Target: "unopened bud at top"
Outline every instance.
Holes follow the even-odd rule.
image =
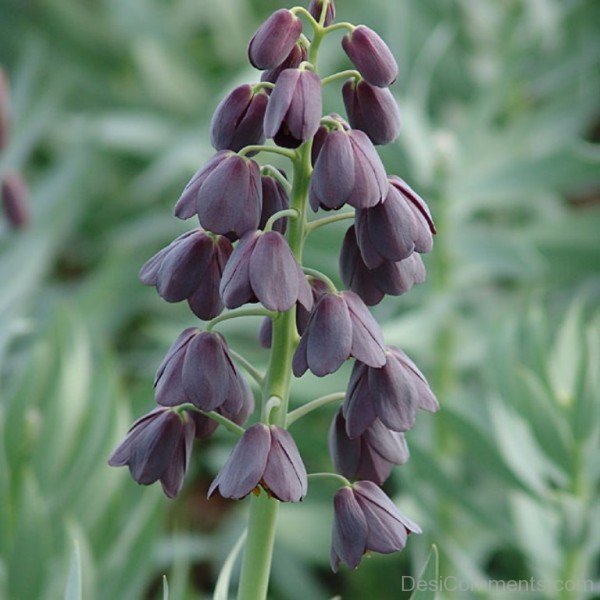
[[[372,85],[379,87],[387,87],[395,81],[398,75],[398,66],[389,48],[377,33],[364,25],[360,25],[342,39],[343,49],[366,81]]]
[[[248,49],[248,56],[251,63],[256,69],[273,69],[281,64],[288,56],[302,33],[302,21],[287,9],[280,9],[271,15],[258,29],[250,41]]]
[[[308,10],[315,20],[319,22],[322,14],[323,6],[323,0],[311,0]],[[326,11],[324,25],[328,26],[334,21],[336,12],[335,5],[333,0],[329,0]]]
[[[222,100],[215,111],[211,124],[211,140],[213,147],[217,150],[223,150],[228,149],[236,152],[249,145],[262,144],[264,140],[264,117],[268,101],[268,95],[264,90],[254,91],[251,85],[245,84],[236,88]]]

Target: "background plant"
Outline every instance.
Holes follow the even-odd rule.
[[[348,21],[366,22],[389,41],[401,64],[400,84],[395,89],[403,115],[403,136],[385,155],[386,162],[432,200],[439,233],[429,283],[399,302],[384,303],[378,310],[388,340],[402,344],[435,380],[431,384],[445,402],[432,435],[425,416],[411,438],[412,458],[389,488],[425,529],[436,532],[443,572],[508,578],[530,575],[543,541],[536,533],[537,546],[499,537],[480,505],[500,493],[490,466],[484,468],[468,448],[479,430],[496,447],[496,438],[488,436],[489,418],[460,434],[452,413],[477,411],[492,398],[510,407],[509,398],[485,372],[496,367],[491,349],[503,336],[514,355],[520,358],[526,336],[506,336],[505,329],[529,310],[542,316],[540,327],[550,338],[574,296],[586,299],[582,329],[594,334],[598,323],[586,315],[597,301],[599,260],[595,129],[597,76],[595,72],[597,9],[592,2],[376,2],[366,15],[363,3],[345,0]],[[211,153],[205,142],[210,115],[217,103],[215,85],[224,91],[249,77],[242,59],[246,40],[262,19],[280,4],[233,1],[218,3],[101,2],[90,6],[75,1],[0,5],[0,59],[11,76],[15,124],[12,144],[0,159],[0,170],[23,168],[31,188],[34,225],[22,236],[2,232],[0,311],[2,348],[2,406],[28,366],[30,351],[64,302],[77,307],[94,350],[114,357],[109,366],[124,392],[110,398],[133,416],[141,413],[151,391],[148,383],[165,347],[188,323],[186,310],[165,306],[135,280],[138,267],[156,249],[184,230],[163,218],[191,170]],[[196,510],[208,515],[201,499],[226,450],[218,439],[193,460],[198,465],[184,497],[170,511],[165,530],[155,538],[152,572],[140,570],[128,552],[122,559],[123,572],[138,573],[151,593],[162,571],[174,569],[169,584],[174,598],[191,572],[188,594],[193,598],[209,588],[241,526],[241,516],[224,506],[210,515],[211,527],[201,526]],[[380,598],[391,597],[386,581],[410,569],[409,559],[368,561],[342,585],[326,577],[326,542],[307,545],[327,529],[326,498],[321,506],[284,516],[289,526],[277,542],[281,566],[273,571],[274,597],[327,597],[337,592],[359,598],[369,590]],[[334,277],[337,265],[322,258],[341,242],[344,225],[314,238],[318,244],[306,259]],[[242,351],[255,342],[254,325],[227,325],[226,331]],[[330,466],[316,447],[309,423],[300,449],[314,465]],[[418,572],[430,544],[423,538],[410,562]],[[314,398],[317,384],[308,382],[294,392],[299,402]],[[594,545],[579,547],[594,577]],[[406,504],[420,486],[428,508]],[[534,514],[542,514],[545,501],[538,495],[529,502]],[[65,583],[71,542],[62,544]],[[506,510],[507,530],[519,531],[511,511]],[[28,463],[20,457],[10,468],[24,471]],[[322,428],[332,415],[324,413],[314,424]],[[67,318],[58,325],[68,333],[74,324]],[[528,415],[520,419],[530,431],[535,421]],[[95,469],[104,470],[105,455],[98,455]],[[544,378],[540,359],[530,367]],[[56,551],[39,558],[48,565]],[[519,406],[531,392],[520,390]],[[39,419],[48,419],[42,402]],[[339,65],[322,63],[331,73]],[[551,543],[565,543],[559,534]]]

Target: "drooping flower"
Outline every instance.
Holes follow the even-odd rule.
[[[128,466],[133,479],[140,484],[149,485],[159,480],[166,495],[170,498],[176,497],[181,489],[189,461],[195,429],[194,422],[185,411],[182,415],[165,408],[157,408],[135,422],[125,438],[109,458],[109,466]]]
[[[362,435],[354,439],[349,438],[346,431],[346,424],[340,407],[333,420],[329,434],[329,451],[336,471],[351,480],[359,479],[372,481],[379,485],[383,484],[389,476],[394,465],[404,464],[409,459],[409,453],[404,434],[387,429],[377,418]]]
[[[302,33],[302,21],[287,9],[280,9],[271,15],[257,30],[250,41],[248,49],[248,56],[251,64],[256,68],[261,70],[268,69],[273,69],[281,64],[288,56]]]
[[[375,87],[388,87],[395,81],[398,75],[398,65],[388,46],[376,32],[361,24],[342,38],[342,46],[347,55],[366,81]]]
[[[227,153],[203,180],[199,186],[196,182],[192,187],[197,187],[195,200],[198,217],[201,225],[208,231],[229,236],[233,235],[240,237],[249,231],[255,230],[259,225],[262,208],[262,188],[260,178],[260,168],[254,160],[232,153]]]
[[[373,86],[363,80],[357,83],[354,79],[350,79],[343,85],[343,97],[347,115],[352,128],[360,130],[367,134],[374,145],[385,145],[395,140],[399,136],[401,123],[399,107],[389,88],[381,88]]]
[[[352,356],[374,367],[382,367],[385,363],[385,350],[382,333],[379,326],[361,299],[350,290],[339,293],[328,292],[322,295],[314,307],[293,359],[293,373],[299,378],[309,369],[314,374],[321,377],[337,371],[346,360]]]
[[[319,22],[322,13],[323,5],[323,0],[311,0],[308,9],[310,13],[317,22]],[[334,1],[330,0],[328,3],[324,24],[326,27],[332,24],[335,18],[336,11]]]
[[[278,67],[264,71],[261,75],[261,81],[266,82],[276,83],[281,73],[287,69],[296,69],[302,62],[306,61],[308,53],[303,43],[299,42],[294,45],[294,46],[285,60]]]
[[[233,362],[225,339],[218,333],[202,331],[192,327],[183,331],[171,347],[157,371],[154,385],[156,402],[163,406],[171,407],[190,402],[201,410],[210,411],[221,408],[229,414],[233,415],[238,414],[249,400],[251,392],[245,379]]]
[[[310,185],[310,203],[315,213],[320,207],[326,210],[337,210],[347,203],[359,209],[367,209],[380,203],[388,194],[389,185],[383,164],[367,135],[359,130],[335,130],[328,134],[319,151]]]
[[[333,571],[337,573],[340,563],[344,563],[353,570],[358,566],[364,554],[370,551],[386,554],[401,551],[405,547],[409,533],[421,533],[419,526],[402,515],[394,504],[378,486],[369,481],[360,481],[349,487],[340,488],[334,498],[334,521],[332,531],[332,543],[330,557]]]
[[[273,324],[271,319],[267,317],[263,321],[259,333],[259,340],[262,347],[266,349],[271,348],[272,340]],[[299,335],[303,334],[310,318],[311,310],[306,308],[299,302],[296,303],[296,327]],[[321,295],[327,292],[328,288],[326,283],[319,279],[313,278],[308,278],[309,283],[313,299],[313,304],[317,302]]]
[[[229,149],[236,152],[249,145],[262,144],[264,140],[264,118],[269,98],[266,92],[262,89],[255,91],[251,85],[245,84],[239,86],[223,99],[216,109],[211,122],[211,140],[213,147],[217,150]]]
[[[27,185],[24,179],[17,173],[12,173],[5,176],[1,186],[2,208],[9,225],[14,229],[22,229],[26,227],[31,220],[31,212],[29,202],[29,194]]]
[[[278,212],[289,208],[290,204],[289,195],[277,178],[270,174],[261,174],[262,196],[262,211],[259,225],[259,229],[263,229],[271,216]],[[281,218],[274,223],[272,229],[284,235],[287,225],[287,218]]]
[[[426,271],[421,257],[418,253],[414,253],[404,260],[396,262],[384,262],[377,268],[370,270],[365,264],[356,239],[355,227],[351,226],[346,233],[340,254],[340,276],[345,286],[354,292],[369,306],[373,306],[379,303],[386,294],[394,296],[402,295],[411,289],[413,285],[423,283],[426,277]]]
[[[180,236],[168,246],[160,251],[143,266],[140,272],[140,279],[146,285],[155,286],[160,296],[168,302],[178,302],[186,300],[194,313],[203,320],[212,319],[222,312],[223,306],[219,291],[222,274],[228,259],[234,248],[227,238],[217,235],[209,235],[201,229],[196,229]]]
[[[357,360],[352,372],[343,406],[343,414],[346,421],[346,430],[349,437],[353,439],[361,436],[377,418],[390,430],[400,432],[405,432],[413,427],[418,409],[435,412],[439,409],[439,405],[424,376],[411,359],[400,349],[388,346],[385,365],[379,368],[371,367]]]
[[[393,177],[389,179],[390,184],[388,193],[384,201],[367,210],[357,210],[355,221],[357,242],[366,266],[372,270],[386,262],[396,262],[408,258],[413,252],[428,253],[433,247],[433,235],[436,231],[430,213],[424,201],[400,178]]]
[[[241,499],[260,486],[271,496],[283,502],[299,502],[307,493],[307,473],[293,438],[287,431],[279,427],[259,423],[248,428],[233,450],[227,462],[209,488],[209,498],[217,489],[224,498]]]
[[[274,231],[266,232],[254,231],[243,236],[231,256],[224,271],[221,283],[221,295],[227,308],[236,308],[250,302],[259,302],[268,309],[281,312],[289,310],[299,300],[309,311],[313,303],[310,287],[303,272],[293,255],[285,238],[279,233]]]
[[[293,69],[287,69],[279,75],[274,89],[271,94],[265,117],[265,133],[268,138],[273,138],[277,145],[292,148],[296,148],[314,136],[318,129],[322,113],[321,83],[317,74],[309,70]]]

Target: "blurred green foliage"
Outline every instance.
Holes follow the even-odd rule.
[[[429,282],[402,298],[387,299],[375,310],[389,341],[408,350],[429,377],[444,409],[437,416],[422,415],[409,437],[412,459],[395,473],[387,489],[425,531],[402,555],[367,559],[357,572],[332,576],[327,567],[332,490],[322,485],[301,506],[283,507],[273,572],[272,598],[398,598],[401,575],[419,575],[433,541],[440,547],[440,576],[451,575],[475,585],[491,579],[599,579],[600,536],[599,469],[600,414],[598,291],[600,257],[598,73],[600,5],[592,0],[371,0],[342,0],[337,7],[344,20],[363,22],[381,32],[399,58],[402,73],[395,88],[404,120],[401,140],[381,151],[389,171],[401,175],[429,200],[439,229],[436,247],[427,260]],[[8,70],[12,91],[13,136],[0,161],[0,174],[21,170],[29,181],[34,222],[20,234],[0,229],[0,598],[23,600],[60,597],[82,585],[84,598],[162,597],[162,573],[169,574],[169,598],[195,598],[209,595],[220,568],[244,527],[244,505],[204,500],[208,482],[225,459],[230,443],[223,431],[197,449],[183,496],[168,503],[157,489],[138,489],[125,472],[107,468],[107,455],[133,418],[152,407],[152,375],[170,342],[194,320],[184,306],[167,305],[137,281],[137,270],[149,256],[189,226],[171,217],[171,206],[191,174],[212,152],[206,134],[212,110],[233,84],[257,79],[245,60],[245,44],[262,18],[282,4],[273,0],[85,0],[3,0],[0,4],[0,63]],[[332,410],[325,410],[293,426],[309,470],[329,469],[325,437]],[[339,224],[314,234],[306,261],[337,279],[337,252],[346,226]],[[256,320],[222,326],[234,348],[264,365],[268,354],[256,348]],[[294,389],[294,404],[343,388],[348,369],[324,381],[308,377]],[[327,75],[347,65],[334,40],[325,48],[321,68]],[[514,598],[512,594],[487,589],[458,597]],[[326,91],[328,109],[343,112],[338,89]],[[592,598],[592,593],[564,592],[563,598]],[[539,591],[537,597],[556,598],[554,591]]]

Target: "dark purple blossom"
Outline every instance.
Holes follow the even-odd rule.
[[[278,212],[289,208],[290,204],[289,195],[277,178],[269,174],[261,174],[262,196],[262,211],[259,225],[259,229],[264,229],[269,218]],[[284,235],[287,225],[287,217],[277,220],[273,225],[272,229]]]
[[[27,185],[24,179],[18,173],[12,173],[5,176],[1,186],[2,207],[9,225],[14,229],[22,229],[28,226],[31,219],[31,214],[29,202],[29,194]]]
[[[364,554],[370,551],[386,554],[401,551],[405,547],[409,533],[421,533],[420,527],[402,515],[394,504],[378,486],[369,481],[360,481],[349,487],[341,488],[334,497],[334,520],[332,532],[331,565],[334,572],[338,570],[340,563],[344,563],[353,570],[358,566]]]
[[[370,270],[365,264],[356,239],[355,227],[351,226],[346,233],[340,255],[340,275],[345,286],[360,296],[363,301],[369,306],[373,306],[379,303],[386,294],[394,296],[402,295],[411,289],[413,285],[423,283],[426,277],[426,271],[421,257],[418,253],[414,253],[404,260],[396,262],[384,262],[377,268]]]
[[[313,71],[296,69],[287,69],[279,75],[275,88],[271,94],[265,117],[265,133],[268,138],[273,138],[277,145],[292,148],[296,148],[314,136],[318,129],[322,113],[321,83],[319,77]]]
[[[168,246],[160,251],[143,266],[140,272],[140,278],[145,285],[155,286],[160,296],[169,302],[178,302],[187,300],[192,311],[200,318],[204,320],[212,319],[222,312],[223,306],[219,291],[222,274],[226,263],[233,250],[231,243],[227,238],[217,235],[209,235],[201,229],[197,229],[180,236]]]
[[[221,295],[227,308],[235,308],[250,302],[259,302],[268,309],[276,311],[287,311],[298,301],[308,309],[312,307],[313,300],[309,285],[304,274],[293,255],[286,240],[280,233],[273,231],[264,233],[259,231],[254,231],[243,236],[231,256],[224,271],[221,283]]]
[[[363,80],[357,83],[354,79],[350,79],[343,85],[343,97],[347,115],[352,128],[360,130],[367,134],[374,145],[385,145],[395,140],[399,136],[401,123],[399,107],[389,88],[381,88],[373,86]]]
[[[384,167],[373,145],[365,133],[357,130],[335,130],[328,134],[318,154],[310,187],[310,203],[315,213],[320,206],[326,210],[337,210],[347,203],[359,209],[371,208],[381,202],[388,194],[389,185]]]
[[[300,42],[295,44],[286,59],[278,66],[273,69],[269,69],[261,74],[261,81],[266,82],[276,83],[281,73],[287,69],[296,69],[303,62],[307,59],[307,51],[305,46]]]
[[[433,245],[433,235],[436,231],[426,204],[404,181],[396,177],[391,177],[389,191],[384,201],[368,210],[357,210],[355,222],[357,240],[364,262],[371,270],[386,262],[397,262],[409,257],[413,252],[424,253],[429,252]]]
[[[110,466],[128,466],[133,479],[141,485],[150,485],[159,479],[166,495],[171,498],[175,498],[181,489],[189,461],[195,429],[194,423],[187,413],[180,415],[173,411],[163,408],[157,408],[135,422],[124,439],[108,460]]]
[[[227,462],[211,485],[208,493],[209,497],[217,490],[225,498],[242,499],[260,486],[271,496],[283,502],[299,502],[307,493],[307,473],[295,443],[289,432],[276,426],[270,426],[260,423],[248,428],[233,450]]]
[[[377,368],[385,364],[385,350],[382,333],[379,326],[361,299],[350,290],[339,293],[324,293],[314,307],[293,359],[293,372],[298,377],[302,376],[308,369],[317,376],[322,377],[338,370],[345,361],[351,356]]]
[[[251,392],[245,379],[235,365],[230,355],[226,341],[221,335],[213,332],[203,332],[195,328],[190,328],[183,331],[171,347],[157,371],[154,385],[156,402],[164,406],[172,407],[190,402],[203,411],[210,411],[222,408],[227,414],[234,415],[239,413],[248,402]]]
[[[389,48],[377,33],[364,25],[360,25],[351,32],[345,35],[342,41],[342,46],[347,55],[366,81],[375,87],[387,87],[395,81],[398,75],[398,65]]]
[[[253,160],[233,153],[228,153],[223,157],[219,157],[218,162],[206,177],[200,175],[201,183],[190,184],[191,189],[197,188],[195,196],[196,211],[201,225],[210,232],[240,237],[247,232],[256,229],[259,225],[262,208],[262,190],[259,165]]]
[[[287,9],[280,9],[271,15],[260,27],[255,33],[249,44],[248,55],[250,62],[254,67],[261,70],[268,69],[273,69],[281,64],[288,56],[302,33],[302,21]]]
[[[388,346],[385,365],[379,368],[371,367],[357,360],[352,372],[343,406],[343,411],[348,436],[353,439],[363,434],[377,418],[389,429],[393,431],[404,432],[412,428],[415,422],[418,408],[434,413],[439,409],[439,405],[424,376],[409,357],[402,350]]]
[[[245,84],[239,86],[223,99],[216,109],[211,122],[211,140],[213,147],[217,150],[229,149],[236,152],[249,145],[260,144],[264,143],[264,118],[269,98],[264,90],[255,91],[251,85]]]
[[[266,349],[271,348],[272,341],[273,325],[272,320],[268,317],[263,320],[259,333],[259,340],[262,347]],[[299,336],[303,334],[310,318],[311,310],[304,307],[299,301],[296,305],[296,325]],[[321,295],[327,292],[328,288],[326,283],[319,279],[313,278],[308,278],[309,283],[313,299],[313,304],[317,302]]]
[[[379,485],[383,484],[389,476],[394,465],[404,464],[409,459],[409,453],[405,438],[403,433],[392,431],[385,427],[381,421],[377,419],[369,426],[362,435],[354,439],[349,438],[346,431],[346,423],[340,408],[334,417],[329,434],[329,450],[336,471],[351,480],[359,479],[372,481]]]
[[[311,0],[308,9],[310,13],[314,18],[318,23],[321,17],[323,6],[323,0]],[[335,18],[336,11],[334,1],[330,0],[328,3],[324,24],[325,27],[331,25]]]

